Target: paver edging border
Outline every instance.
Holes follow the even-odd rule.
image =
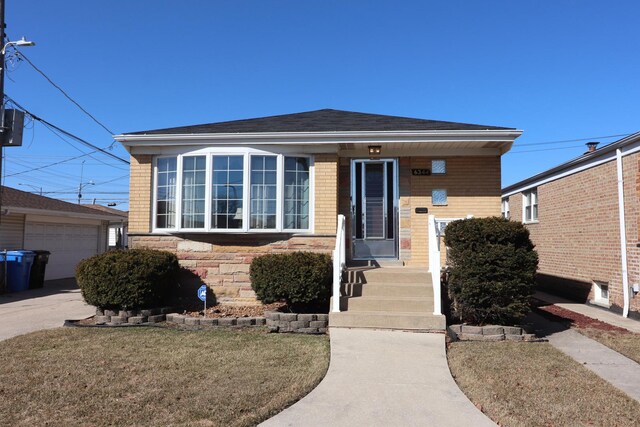
[[[541,341],[532,333],[528,333],[526,329],[522,327],[512,326],[491,325],[479,326],[474,326],[463,324],[455,324],[447,327],[447,334],[452,341],[477,341],[494,342],[498,341],[529,342],[534,342]]]

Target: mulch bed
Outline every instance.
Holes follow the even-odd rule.
[[[193,317],[220,318],[231,317],[264,317],[264,313],[268,311],[282,311],[286,309],[286,303],[282,302],[278,302],[270,304],[248,305],[220,304],[207,308],[206,312],[200,311],[188,311],[184,314]]]
[[[605,331],[625,333],[633,333],[626,329],[609,324],[601,321],[572,311],[555,305],[540,305],[535,308],[540,314],[553,321],[569,321],[574,327],[581,328],[590,328]]]

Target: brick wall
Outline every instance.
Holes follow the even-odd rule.
[[[215,294],[219,302],[256,302],[255,294],[252,290],[249,275],[250,264],[254,257],[270,253],[279,253],[296,250],[324,253],[330,253],[335,244],[335,238],[324,236],[300,236],[281,234],[276,235],[266,234],[212,234],[156,235],[130,235],[130,247],[135,248],[143,247],[174,252],[178,256],[180,265],[195,275],[195,279],[208,285]]]
[[[314,182],[315,188],[314,195],[315,199],[314,220],[314,232],[317,234],[336,234],[338,206],[338,157],[334,154],[318,154],[314,156],[314,166],[315,170],[314,177]]]
[[[152,162],[153,156],[149,155],[132,155],[130,161],[130,192],[129,215],[129,233],[146,233],[150,231],[151,221],[152,180]]]
[[[428,263],[428,214],[415,214],[416,207],[427,207],[429,212],[437,218],[463,218],[469,215],[480,217],[500,215],[501,160],[499,156],[493,157],[447,157],[447,171],[445,175],[411,176],[410,168],[431,168],[431,159],[442,159],[442,157],[412,157],[409,161],[401,159],[400,205],[401,221],[401,256],[411,265],[426,267]],[[447,206],[434,206],[431,202],[432,189],[447,189],[448,201]],[[410,242],[406,243],[406,237],[410,233]],[[406,250],[410,250],[410,256],[406,256]]]
[[[597,281],[609,284],[610,301],[617,309],[623,306],[616,161],[606,163],[543,185],[538,187],[539,210],[538,223],[527,224],[539,255],[539,270],[541,284],[558,293],[583,299],[593,299],[592,282]],[[636,153],[623,159],[629,285],[638,283],[640,279],[638,236],[640,177],[640,158]],[[511,220],[522,221],[522,193],[509,196]],[[631,298],[631,310],[640,310],[639,298]]]

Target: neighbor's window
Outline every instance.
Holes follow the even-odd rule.
[[[524,217],[524,222],[533,222],[538,220],[538,202],[537,189],[523,193]]]
[[[286,157],[284,167],[284,229],[305,229],[309,227],[309,159],[305,157]]]
[[[216,229],[241,229],[243,226],[243,203],[244,187],[243,183],[244,175],[244,157],[240,155],[228,156],[222,156],[214,155],[212,161],[211,218],[211,228]]]
[[[447,205],[447,190],[445,189],[436,189],[432,190],[432,205],[437,206],[442,206]]]
[[[510,219],[510,213],[509,202],[509,198],[503,198],[502,200],[501,209],[502,217],[506,219]]]
[[[192,157],[183,157],[182,184],[182,228],[204,228],[205,224],[206,178],[206,156],[194,156]]]
[[[433,175],[444,174],[446,174],[446,160],[432,160],[432,164],[431,171]]]
[[[157,157],[155,167],[155,210],[154,229],[199,231],[244,231],[259,230],[282,231],[309,230],[311,226],[311,189],[312,159],[308,157],[277,154],[255,155],[247,153],[239,154],[212,154],[180,155],[172,157]]]
[[[175,227],[176,211],[176,189],[177,167],[177,160],[174,156],[169,158],[157,158],[156,193],[156,228],[171,228]]]

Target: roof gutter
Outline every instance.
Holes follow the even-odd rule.
[[[375,142],[401,143],[408,142],[448,142],[457,141],[500,142],[511,143],[522,134],[522,130],[512,129],[504,130],[412,131],[381,131],[345,132],[280,132],[258,133],[217,133],[195,134],[121,134],[112,137],[126,147],[152,145],[156,146],[169,145],[175,145],[177,141],[190,143],[194,145],[229,144],[233,145],[256,144],[301,144],[337,144],[341,143],[364,144]]]

